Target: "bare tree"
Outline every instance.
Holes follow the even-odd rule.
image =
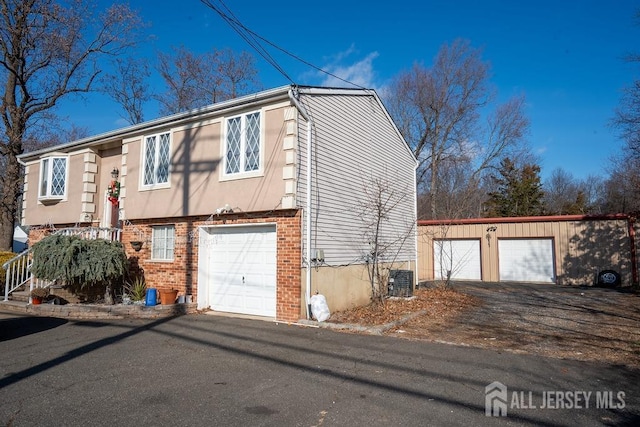
[[[0,141],[0,154],[4,160],[4,172],[0,177],[0,249],[10,249],[21,191],[20,178],[22,171],[16,157],[24,152],[26,141],[30,139],[30,131],[38,122],[52,117],[53,109],[61,98],[90,91],[99,75],[101,68],[98,61],[106,56],[120,54],[133,43],[133,30],[141,28],[136,14],[124,5],[114,4],[96,19],[96,9],[92,3],[84,0],[71,0],[61,3],[51,0],[0,0],[0,76],[4,90],[0,106],[1,122],[3,137]]]
[[[431,68],[415,65],[412,69],[397,76],[390,88],[388,99],[389,109],[404,136],[411,146],[419,161],[418,178],[418,187],[421,194],[429,194],[429,211],[426,216],[440,219],[443,215],[441,199],[447,198],[448,194],[443,194],[442,169],[448,165],[465,164],[469,174],[467,181],[473,188],[479,184],[483,172],[495,166],[501,158],[507,155],[515,156],[514,151],[524,148],[524,137],[528,130],[529,123],[524,113],[525,97],[516,97],[499,106],[487,117],[487,127],[480,126],[483,110],[491,104],[493,92],[489,84],[489,64],[482,60],[480,50],[471,47],[467,41],[457,40],[450,45],[444,45],[438,53]]]
[[[158,53],[158,69],[167,86],[167,91],[163,94],[156,96],[160,104],[160,114],[171,114],[206,105],[206,100],[203,91],[199,90],[197,76],[210,74],[204,57],[198,57],[184,47],[174,48],[172,54],[164,53]],[[218,86],[218,81],[211,75],[210,86],[214,88]]]
[[[556,168],[544,184],[544,204],[546,213],[554,215],[586,213],[586,197],[578,181],[574,178],[572,174],[561,168]],[[581,197],[584,202],[581,210],[577,205]]]
[[[390,268],[394,266],[399,256],[403,251],[408,240],[412,237],[415,230],[415,220],[407,223],[398,222],[398,211],[399,207],[409,195],[408,190],[402,189],[385,177],[371,178],[368,184],[363,186],[363,197],[360,202],[359,214],[363,225],[363,236],[369,247],[369,251],[364,255],[370,280],[371,298],[373,302],[384,303],[384,298],[387,294],[387,288]]]
[[[255,91],[260,86],[254,57],[247,52],[241,52],[237,54],[232,50],[227,48],[215,52],[215,65],[220,76],[220,84],[221,92],[220,97],[231,99]],[[215,94],[210,95],[211,102],[217,102]]]
[[[623,91],[619,105],[614,112],[614,117],[610,120],[610,125],[617,129],[625,143],[629,154],[636,159],[640,159],[640,79],[637,79],[627,86]],[[626,61],[633,63],[640,63],[640,53],[635,52],[627,56]],[[636,24],[640,24],[640,9],[638,9],[635,15]]]
[[[257,87],[257,73],[252,56],[245,52],[237,54],[228,49],[222,50],[215,50],[198,56],[184,47],[173,48],[172,54],[160,53],[158,57],[159,62],[158,69],[167,86],[167,91],[157,97],[161,105],[161,114],[171,114],[234,98],[252,91]]]
[[[629,86],[623,90],[623,94],[619,105],[615,112],[614,117],[610,123],[618,130],[620,135],[625,142],[630,155],[636,158],[640,158],[640,80],[636,80]]]
[[[599,175],[594,175],[592,174],[583,179],[580,186],[585,195],[589,209],[588,214],[604,214],[605,212],[603,204],[605,189],[605,180],[603,176]]]
[[[115,72],[108,74],[104,85],[103,90],[122,107],[125,113],[123,118],[133,125],[144,121],[144,113],[143,109],[144,103],[151,99],[151,95],[149,90],[148,79],[151,75],[146,59],[129,57],[127,58],[117,58],[114,64]]]
[[[608,177],[604,180],[602,193],[600,199],[600,208],[603,213],[633,213],[640,212],[640,158],[633,157],[629,158],[626,154],[621,154],[612,157],[612,164],[621,165],[625,167],[612,168]]]

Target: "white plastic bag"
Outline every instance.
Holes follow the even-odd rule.
[[[326,321],[330,317],[330,313],[328,305],[325,297],[319,294],[315,294],[310,298],[311,310],[312,316],[319,322]]]

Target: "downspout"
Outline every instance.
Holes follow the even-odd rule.
[[[419,250],[419,234],[420,230],[418,224],[417,196],[417,171],[420,163],[416,160],[413,177],[414,178],[413,187],[415,189],[414,194],[414,198],[413,202],[415,223],[414,224],[414,252],[415,250],[414,269],[415,272],[414,277],[414,282],[412,285],[414,288],[419,282],[420,267],[418,254]]]
[[[312,217],[311,212],[312,195],[311,191],[312,177],[312,129],[313,123],[305,108],[300,103],[296,96],[293,89],[289,89],[288,93],[289,97],[300,113],[306,121],[307,127],[307,148],[306,152],[307,156],[306,185],[305,219],[306,225],[305,235],[306,267],[306,288],[305,303],[307,319],[311,319],[311,315],[309,307],[311,296],[311,226]]]

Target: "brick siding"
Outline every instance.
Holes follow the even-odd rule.
[[[155,288],[159,291],[176,289],[179,295],[191,295],[195,304],[197,300],[198,286],[198,258],[199,228],[207,226],[275,223],[277,232],[277,261],[276,320],[291,322],[299,320],[301,309],[301,270],[302,250],[301,211],[294,209],[258,213],[240,213],[206,216],[175,218],[159,218],[140,220],[126,220],[122,227],[122,241],[129,261],[141,269],[148,287]],[[170,261],[161,261],[151,260],[152,238],[152,226],[173,225],[175,229],[174,259]],[[51,233],[50,231],[34,228],[29,233],[30,245]],[[131,246],[131,241],[143,241],[143,246],[137,253]],[[68,225],[56,225],[57,229]]]
[[[123,227],[122,240],[129,259],[135,261],[144,272],[144,276],[148,286],[156,288],[160,291],[174,289],[178,290],[178,295],[192,295],[194,303],[197,298],[199,228],[206,226],[275,223],[277,232],[277,264],[276,319],[283,321],[298,321],[301,308],[301,218],[299,210],[286,210],[263,213],[251,213],[227,214],[206,217],[168,218],[158,218],[147,220],[129,220]],[[151,248],[152,226],[175,225],[174,261],[159,261],[151,260]],[[144,241],[141,251],[136,252],[132,249],[130,241]]]

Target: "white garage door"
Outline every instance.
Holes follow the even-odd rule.
[[[215,227],[202,230],[201,239],[199,285],[206,288],[205,293],[199,300],[199,305],[208,306],[217,311],[274,317],[276,316],[276,225],[259,225],[261,226],[225,227]]]
[[[447,275],[447,271],[451,271],[451,278],[457,280],[481,280],[480,251],[480,241],[476,239],[465,239],[461,240],[434,240],[434,271],[436,279],[445,279]]]
[[[555,282],[553,239],[501,239],[498,241],[499,259],[499,273],[500,281],[548,282]]]

